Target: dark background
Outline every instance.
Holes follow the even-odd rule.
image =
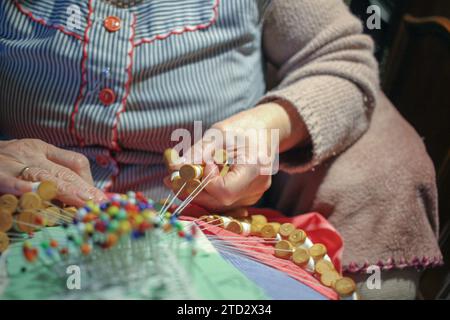
[[[369,30],[365,25],[365,32],[371,35],[376,43],[376,56],[380,64],[381,81],[383,90],[401,113],[415,128],[423,139],[436,168],[437,181],[439,192],[440,244],[445,260],[445,266],[426,271],[422,279],[419,299],[450,299],[450,149],[450,0],[347,0],[352,12],[361,18],[364,23],[369,16],[366,9],[371,5],[378,5],[381,9],[382,22],[380,30]]]

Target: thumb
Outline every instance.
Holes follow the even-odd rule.
[[[32,191],[33,184],[30,182],[19,179],[15,177],[11,177],[6,175],[2,173],[0,173],[0,181],[3,181],[0,185],[0,194],[12,194],[18,196],[22,195],[24,193]]]

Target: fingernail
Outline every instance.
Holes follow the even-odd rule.
[[[108,200],[108,197],[104,194],[100,192],[97,192],[97,194],[95,198],[96,201],[99,202],[103,202]]]
[[[80,198],[86,201],[91,200],[94,198],[91,193],[90,193],[86,191],[82,190],[77,193],[77,194]]]

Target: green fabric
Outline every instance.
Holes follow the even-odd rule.
[[[82,279],[81,284],[81,290],[68,290],[66,283],[68,275],[64,274],[56,275],[54,269],[44,267],[41,261],[31,264],[26,261],[22,254],[22,245],[17,243],[12,245],[8,251],[6,258],[7,265],[8,281],[1,296],[2,299],[114,299],[118,298],[127,299],[144,299],[149,298],[147,286],[154,286],[154,276],[147,279],[141,279],[133,285],[119,287],[105,288],[97,290],[86,290]],[[264,295],[263,291],[233,266],[222,258],[204,235],[200,235],[196,242],[197,255],[192,256],[190,246],[185,242],[181,243],[176,247],[177,255],[176,261],[188,276],[184,278],[189,285],[188,291],[194,293],[186,298],[196,299],[269,299]],[[48,228],[43,232],[38,232],[32,242],[36,246],[49,236],[63,242],[66,237],[61,228]],[[155,297],[166,299],[180,298],[174,290],[167,292],[162,289]],[[24,267],[28,268],[26,272],[20,271]],[[83,272],[80,278],[83,279]]]

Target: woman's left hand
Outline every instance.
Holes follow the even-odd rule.
[[[272,174],[277,172],[278,152],[289,149],[308,139],[308,133],[297,111],[292,106],[279,103],[269,103],[260,105],[249,110],[244,111],[214,125],[204,134],[203,138],[194,145],[185,154],[183,159],[184,163],[198,163],[192,160],[202,159],[206,162],[203,176],[208,182],[203,191],[196,196],[192,202],[209,210],[224,212],[240,207],[250,206],[256,203],[270,186],[272,179]],[[233,156],[233,164],[225,175],[220,175],[220,167],[212,161],[214,150],[226,149],[228,156]],[[169,181],[166,177],[165,182],[170,186]],[[223,137],[217,139],[218,135]],[[183,199],[186,195],[179,197]]]

